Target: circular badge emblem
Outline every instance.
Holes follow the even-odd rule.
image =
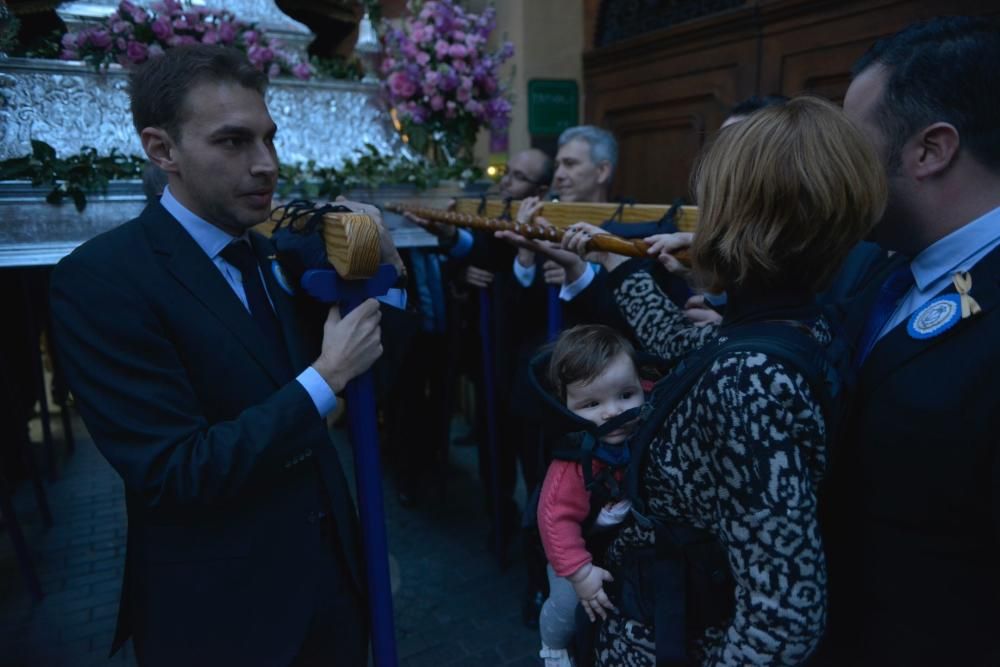
[[[285,292],[290,295],[294,295],[294,290],[290,282],[285,275],[277,259],[272,259],[271,266],[273,275],[276,281]]]
[[[925,339],[933,337],[949,329],[961,319],[961,300],[959,294],[950,294],[938,298],[926,304],[915,312],[910,318],[907,328],[909,335],[916,339]]]

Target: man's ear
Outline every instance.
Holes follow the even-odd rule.
[[[174,158],[175,142],[165,129],[154,127],[146,127],[140,133],[140,139],[143,147],[150,161],[166,173],[177,173],[179,170]]]
[[[918,180],[935,177],[945,171],[955,162],[960,146],[960,137],[956,128],[949,123],[939,122],[922,129],[904,148],[903,165]]]
[[[600,185],[607,185],[609,184],[612,172],[612,168],[610,163],[606,161],[602,161],[598,166],[598,176],[597,180]]]

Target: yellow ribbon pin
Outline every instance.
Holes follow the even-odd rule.
[[[971,274],[967,272],[959,272],[954,274],[953,279],[953,283],[961,299],[962,317],[964,319],[981,312],[981,308],[974,298],[970,294],[972,286],[972,281]]]

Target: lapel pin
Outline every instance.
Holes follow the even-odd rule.
[[[952,281],[961,299],[961,315],[962,319],[968,318],[981,312],[981,308],[974,298],[970,294],[972,286],[972,278],[970,273],[966,272],[958,272],[953,277]]]
[[[909,319],[907,330],[911,337],[917,339],[926,339],[934,337],[950,329],[959,321],[982,312],[980,306],[971,295],[972,277],[968,272],[958,272],[953,277],[952,281],[957,293],[941,295],[919,308]]]

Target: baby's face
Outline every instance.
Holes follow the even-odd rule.
[[[598,376],[588,383],[575,382],[566,386],[566,405],[573,413],[594,423],[599,426],[625,411],[639,406],[643,403],[644,397],[638,374],[634,364],[629,356],[624,352],[616,356]],[[603,440],[611,444],[617,444],[625,440],[635,423],[624,426],[605,436]]]

